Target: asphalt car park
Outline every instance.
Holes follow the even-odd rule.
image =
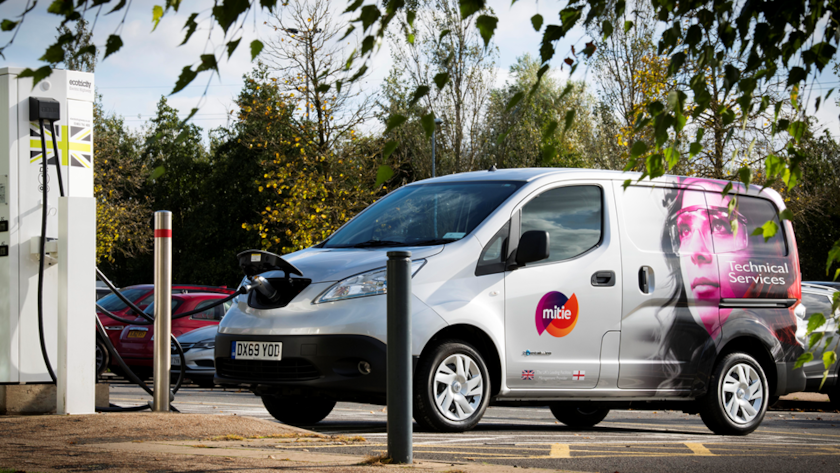
[[[572,429],[556,422],[547,408],[490,407],[482,421],[474,430],[456,434],[414,432],[414,459],[450,462],[454,466],[476,463],[499,464],[527,468],[543,468],[580,471],[706,471],[710,469],[742,468],[757,471],[806,471],[819,468],[831,470],[840,468],[840,413],[833,411],[828,403],[783,401],[782,406],[769,411],[761,427],[748,436],[723,436],[712,434],[697,416],[674,411],[612,411],[602,423],[592,429]],[[308,428],[320,433],[364,438],[365,442],[301,442],[272,445],[243,443],[241,448],[271,448],[275,455],[282,449],[325,453],[379,455],[387,451],[386,410],[383,406],[340,403],[325,420]],[[186,388],[176,395],[173,405],[185,413],[212,413],[247,416],[273,420],[257,397],[245,390]],[[148,397],[138,388],[125,384],[111,384],[111,401],[122,406],[148,402]]]

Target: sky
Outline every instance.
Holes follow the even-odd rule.
[[[248,17],[240,46],[230,59],[220,63],[220,75],[202,74],[187,88],[174,95],[169,95],[183,67],[194,63],[208,46],[207,24],[202,24],[187,45],[179,46],[184,37],[183,25],[192,12],[200,12],[200,18],[206,18],[213,4],[212,0],[182,0],[178,14],[169,10],[153,33],[152,8],[156,2],[143,1],[130,2],[131,7],[123,22],[122,12],[99,16],[94,27],[94,43],[103,50],[107,36],[118,31],[125,45],[120,51],[97,64],[95,82],[106,112],[123,116],[130,127],[138,129],[154,115],[157,103],[162,96],[168,96],[169,104],[185,114],[198,105],[200,109],[193,122],[206,130],[225,125],[235,109],[234,100],[242,86],[242,75],[253,69],[248,46],[253,39],[265,40],[276,33],[264,24],[269,14],[264,10]],[[499,20],[494,41],[499,50],[496,79],[497,85],[503,85],[509,76],[508,69],[525,52],[537,56],[541,35],[533,30],[529,18],[539,12],[549,22],[558,9],[556,4],[521,1],[512,6],[508,0],[488,0]],[[0,67],[40,67],[39,58],[54,40],[60,17],[46,13],[44,3],[28,14],[19,34],[0,60]],[[392,63],[387,41],[368,65],[372,71],[363,87],[373,93],[387,75]],[[840,138],[839,108],[832,97],[823,104],[817,115],[822,125],[834,136]],[[573,43],[581,50],[588,39],[582,28],[577,27],[556,47],[557,55],[551,66],[558,67]],[[23,0],[8,0],[0,5],[0,18],[16,19],[27,3]],[[827,67],[813,93],[812,102],[818,92],[825,94],[830,87],[840,87],[840,81]],[[334,0],[337,21],[348,23],[352,15],[337,13],[345,9],[346,0]],[[573,78],[591,83],[591,77],[582,66]],[[211,47],[222,42],[221,30],[217,28],[209,40]],[[0,45],[7,43],[12,34],[3,32],[0,36]],[[88,12],[85,17],[93,22],[95,12]],[[555,75],[565,79],[568,75],[558,71]],[[202,98],[206,85],[208,94]]]

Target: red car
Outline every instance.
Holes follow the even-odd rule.
[[[147,378],[152,376],[154,325],[127,325],[120,333],[115,348],[128,366],[141,378]],[[190,316],[172,320],[172,335],[176,337],[184,333],[209,325],[217,325],[234,301],[228,301],[221,304]],[[173,294],[172,299],[172,316],[211,305],[219,299],[225,299],[229,294],[209,293]],[[150,303],[143,312],[152,315],[154,310],[154,304]],[[112,362],[112,369],[116,368],[116,362]],[[138,321],[144,319],[137,317]]]
[[[142,310],[152,303],[154,295],[154,284],[143,284],[130,286],[121,289],[120,293]],[[117,316],[128,319],[134,319],[135,314],[128,307],[117,295],[112,293],[96,301],[98,305]],[[225,287],[183,284],[173,284],[172,289],[172,294],[182,294],[199,292],[208,293],[218,293],[226,295],[234,294],[235,290]],[[97,315],[102,323],[112,343],[116,348],[122,332],[126,324],[115,320],[101,312],[97,311]],[[97,339],[96,352],[96,364],[97,374],[103,373],[110,363],[110,356],[103,342]]]

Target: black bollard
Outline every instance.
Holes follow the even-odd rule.
[[[412,378],[413,374],[411,352],[411,253],[407,251],[388,251],[387,274],[387,413],[388,455],[396,463],[413,463],[412,439],[413,418],[412,405]]]

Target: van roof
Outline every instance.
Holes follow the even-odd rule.
[[[627,172],[621,171],[578,168],[511,168],[492,171],[487,170],[459,173],[418,181],[409,185],[419,185],[433,183],[456,182],[501,181],[510,181],[531,182],[553,175],[564,175],[569,178],[591,179],[605,179],[623,181],[630,179],[635,183],[643,175],[638,172]],[[762,194],[775,202],[780,208],[784,208],[783,202],[776,191],[771,188],[764,188],[751,184],[749,192],[745,192],[743,184],[739,182],[713,179],[695,178],[710,182],[719,183],[722,187],[731,182],[733,193],[756,195]],[[676,179],[683,179],[685,176],[665,175],[652,180],[647,178],[641,182],[644,184],[652,182],[664,185],[673,186]]]

